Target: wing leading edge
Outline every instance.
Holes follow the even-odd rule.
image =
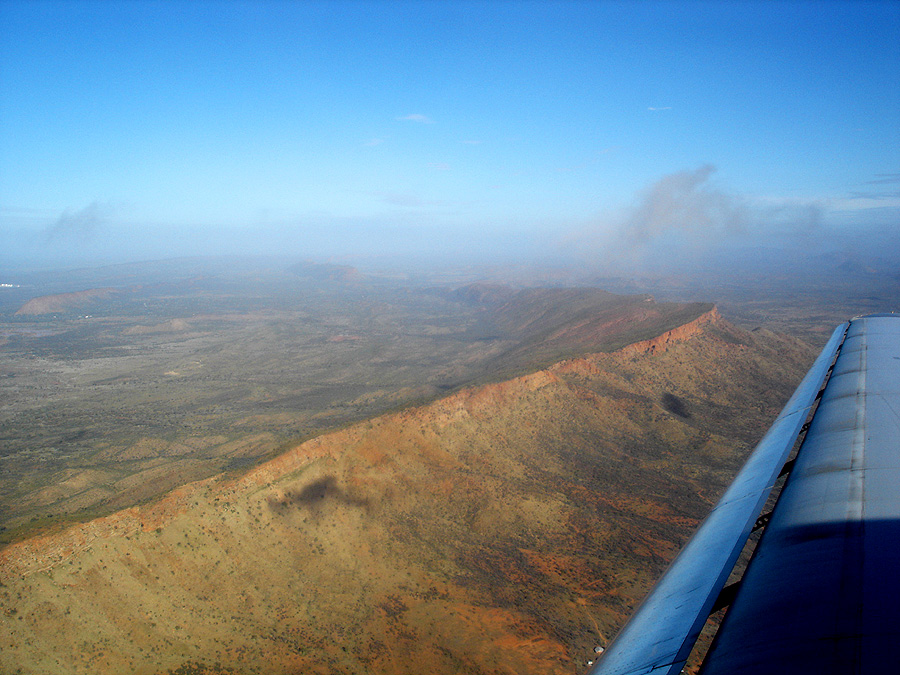
[[[900,360],[900,315],[877,315],[853,320],[788,480],[701,670],[706,675],[754,673],[830,674],[898,672],[898,646],[900,642]]]
[[[590,675],[666,675],[680,672],[749,535],[752,528],[815,402],[850,325],[846,323],[836,328],[825,347],[795,392],[724,495],[606,651],[590,671]]]

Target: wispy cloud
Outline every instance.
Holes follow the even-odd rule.
[[[448,163],[440,162],[432,162],[427,165],[430,169],[442,171],[449,171],[451,168]]]
[[[896,184],[900,183],[900,173],[889,173],[887,174],[876,174],[878,177],[878,179],[864,182],[868,185],[887,184]]]
[[[386,140],[382,138],[372,138],[363,143],[363,147],[374,147],[383,144]]]
[[[874,201],[895,200],[900,198],[900,190],[895,190],[891,191],[878,192],[870,191],[854,191],[850,192],[850,199],[857,200],[869,200]]]
[[[58,218],[54,224],[46,228],[45,235],[47,241],[67,240],[85,243],[91,241],[106,220],[106,209],[95,201],[78,211],[67,210]]]
[[[647,107],[648,111],[659,111],[670,110],[673,108],[670,106],[666,106],[664,107]]]
[[[409,121],[419,123],[430,124],[434,123],[432,119],[424,115],[420,114],[410,114],[395,118],[399,121]]]
[[[850,198],[854,200],[870,200],[874,201],[895,200],[900,197],[900,187],[893,186],[900,186],[900,173],[885,173],[883,174],[876,174],[876,179],[863,182],[863,185],[880,186],[892,186],[886,187],[868,189],[863,191],[851,191]]]

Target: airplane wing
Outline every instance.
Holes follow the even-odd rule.
[[[810,371],[715,508],[592,669],[589,675],[632,675],[680,673],[811,411],[815,410],[790,475],[703,665],[702,674],[899,672],[897,646],[900,642],[900,561],[900,315],[858,317],[837,328]]]

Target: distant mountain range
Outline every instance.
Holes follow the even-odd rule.
[[[40,296],[29,300],[16,311],[14,315],[37,315],[69,312],[89,306],[92,302],[105,299],[118,291],[112,288],[94,288],[85,290],[65,293]]]

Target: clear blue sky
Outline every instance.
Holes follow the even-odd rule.
[[[44,255],[134,259],[165,255],[251,251],[323,255],[437,248],[506,252],[590,248],[611,237],[643,242],[672,232],[763,233],[770,237],[803,228],[900,228],[900,3],[858,2],[246,2],[0,2],[0,249],[0,265]]]

